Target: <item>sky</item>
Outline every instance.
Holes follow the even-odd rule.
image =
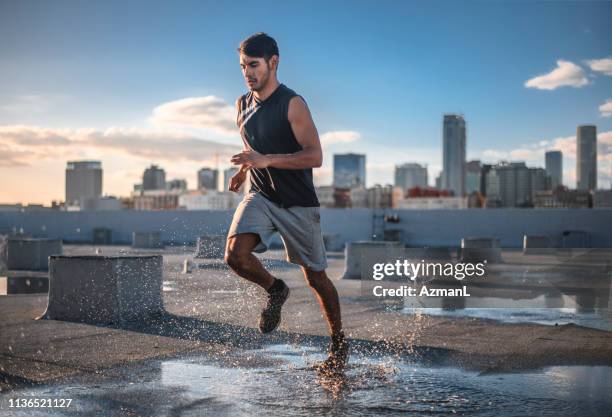
[[[467,157],[485,162],[525,161],[528,166],[544,167],[544,152],[554,149],[563,150],[564,182],[575,187],[575,137],[578,124],[596,124],[598,131],[598,186],[610,189],[612,175],[612,2],[526,1],[355,1],[337,2],[297,1],[217,2],[195,1],[57,1],[0,0],[0,203],[43,203],[64,199],[66,161],[84,159],[101,160],[104,171],[103,194],[126,197],[152,162],[165,169],[167,179],[184,178],[195,189],[197,169],[206,166],[228,168],[230,156],[240,150],[241,141],[235,124],[233,101],[247,90],[241,76],[236,48],[242,39],[255,32],[265,31],[277,40],[280,50],[279,80],[306,98],[325,149],[323,167],[314,170],[316,185],[331,184],[334,153],[355,152],[367,154],[367,185],[393,183],[394,165],[409,162],[427,164],[432,185],[442,166],[442,114],[463,113],[467,126]]]

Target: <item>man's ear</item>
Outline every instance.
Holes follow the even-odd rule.
[[[279,56],[277,55],[273,55],[270,59],[270,64],[271,68],[275,69],[276,71],[278,68],[279,60]]]

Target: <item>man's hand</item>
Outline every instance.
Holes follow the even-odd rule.
[[[240,169],[239,171],[230,178],[229,185],[229,190],[234,192],[238,192],[240,188],[246,179],[247,170]]]
[[[230,161],[235,165],[244,165],[249,168],[263,169],[268,167],[270,162],[268,156],[259,153],[253,150],[245,150],[240,153],[232,156]]]

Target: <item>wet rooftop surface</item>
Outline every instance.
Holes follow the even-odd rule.
[[[524,308],[490,309],[409,309],[402,300],[375,301],[363,298],[359,281],[339,280],[344,268],[343,258],[337,254],[330,256],[328,273],[339,289],[346,331],[354,351],[344,378],[321,378],[309,367],[324,357],[327,330],[314,296],[306,285],[298,268],[283,261],[283,252],[269,251],[262,261],[277,276],[286,280],[292,289],[278,332],[261,336],[256,329],[258,316],[264,301],[261,291],[235,277],[220,260],[194,260],[189,249],[174,248],[133,252],[126,248],[100,247],[103,255],[130,253],[164,254],[164,303],[167,314],[157,322],[105,326],[32,319],[45,311],[46,295],[9,295],[0,297],[0,415],[43,415],[124,416],[149,415],[171,416],[208,415],[444,415],[607,415],[612,407],[612,332],[606,331],[611,316],[599,310],[556,308],[531,310]],[[11,398],[73,398],[70,409],[25,409],[9,408]],[[65,254],[92,254],[93,247],[65,245]],[[181,273],[185,258],[195,262],[192,274]]]
[[[234,351],[220,356],[189,356],[178,359],[153,360],[93,377],[77,377],[55,384],[24,388],[0,395],[1,412],[6,416],[69,415],[107,415],[188,416],[211,415],[245,416],[260,415],[275,416],[290,415],[301,416],[324,415],[350,416],[357,415],[463,415],[496,416],[501,415],[606,416],[612,406],[612,368],[600,366],[560,366],[519,373],[484,373],[464,371],[453,367],[434,367],[395,356],[356,356],[342,377],[320,377],[310,367],[325,356],[319,350],[298,345],[272,345],[262,349]],[[68,409],[26,409],[10,408],[10,398],[54,398],[73,399]]]

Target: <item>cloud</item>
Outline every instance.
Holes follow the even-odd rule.
[[[353,142],[361,138],[361,133],[354,131],[345,130],[343,131],[332,131],[324,133],[320,136],[321,142],[323,146],[327,146],[332,145],[338,143],[348,143]]]
[[[184,134],[167,131],[125,128],[109,128],[104,130],[88,129],[52,129],[35,126],[11,125],[9,126],[0,126],[0,164],[4,166],[22,166],[33,165],[39,160],[81,158],[91,153],[100,160],[107,155],[127,156],[149,161],[185,162],[200,162],[212,160],[215,155],[227,159],[242,148]]]
[[[608,99],[604,104],[600,105],[599,110],[602,117],[612,117],[612,99]]]
[[[606,75],[612,75],[612,57],[607,58],[590,60],[585,61],[592,71],[600,72]]]
[[[234,106],[230,105],[222,99],[215,96],[210,95],[202,97],[193,97],[176,100],[161,104],[153,109],[153,115],[149,120],[156,125],[179,125],[189,127],[212,129],[221,133],[226,134],[237,135],[238,131],[236,124],[236,112]]]
[[[28,156],[27,152],[14,150],[5,145],[0,142],[0,167],[18,167],[27,166],[27,164],[22,160]]]
[[[570,86],[578,88],[589,84],[589,80],[581,67],[571,62],[562,60],[557,60],[557,67],[549,73],[534,77],[525,82],[525,87],[530,88],[534,88],[544,90],[553,90],[559,87]]]

